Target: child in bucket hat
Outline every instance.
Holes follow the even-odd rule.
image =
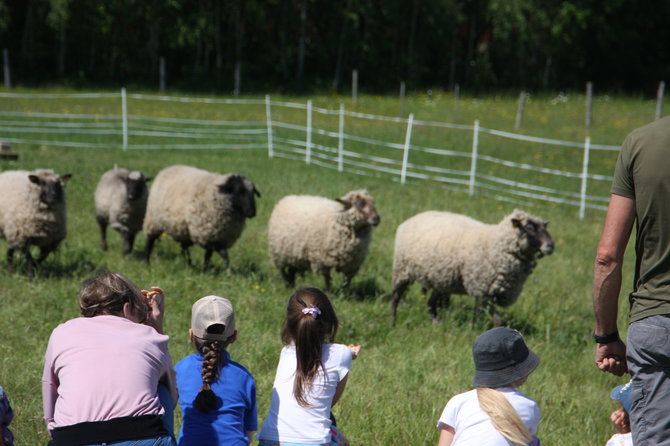
[[[237,340],[234,309],[231,302],[227,299],[217,296],[206,296],[195,302],[192,307],[192,316],[189,337],[197,352],[184,358],[175,366],[182,418],[178,441],[178,446],[248,446],[253,432],[257,430],[257,414],[255,381],[252,375],[240,364],[231,360],[226,348]]]
[[[614,400],[620,401],[621,407],[611,413],[610,418],[617,431],[608,441],[606,446],[633,446],[632,436],[628,414],[631,408],[632,400],[631,390],[633,382],[629,381],[628,383],[617,386],[611,391],[610,397]]]
[[[452,446],[480,444],[490,446],[539,446],[540,442],[536,435],[540,419],[540,410],[536,402],[522,393],[518,388],[539,365],[539,357],[527,347],[521,335],[518,331],[505,327],[497,327],[477,337],[472,348],[475,371],[472,384],[475,389],[452,397],[447,404],[437,424],[440,434],[438,446]]]

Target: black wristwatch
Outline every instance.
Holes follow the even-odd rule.
[[[596,343],[601,344],[606,344],[614,342],[621,340],[620,339],[618,331],[615,331],[615,332],[607,334],[602,335],[594,334],[593,337]]]

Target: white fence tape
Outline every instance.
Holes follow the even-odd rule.
[[[587,209],[605,210],[610,197],[588,194],[587,188],[593,182],[611,182],[612,176],[589,172],[589,151],[619,151],[619,146],[569,141],[525,135],[480,127],[478,121],[469,125],[420,120],[411,115],[407,118],[383,116],[345,110],[343,105],[336,109],[315,107],[311,100],[304,103],[272,101],[269,95],[262,99],[222,99],[139,94],[127,94],[123,88],[120,93],[42,94],[0,93],[0,99],[113,99],[121,101],[120,114],[49,113],[36,110],[22,111],[0,110],[0,140],[12,143],[49,145],[78,148],[176,149],[267,150],[269,156],[296,160],[361,175],[388,176],[402,184],[410,180],[431,180],[472,192],[482,191],[498,199],[526,205],[528,199],[578,206],[581,219]],[[584,149],[582,163],[573,171],[533,165],[482,153],[490,143],[481,143],[481,134],[531,143]],[[200,104],[251,105],[257,120],[231,121],[139,115],[132,115],[133,104],[129,101],[155,101]],[[412,128],[431,127],[471,132],[472,146],[471,151],[411,144]],[[575,191],[536,185],[483,172],[479,162],[553,176],[561,176],[575,180]],[[405,141],[386,141],[363,135],[344,132],[345,121],[360,119],[406,125]],[[314,113],[337,117],[336,130],[314,127]],[[306,115],[282,115],[281,120],[273,120],[273,108],[303,110]],[[412,152],[440,157],[430,164],[413,162]],[[449,168],[448,158],[461,158],[469,161],[470,169]],[[157,143],[151,142],[177,138],[191,141],[182,143]],[[44,135],[39,138],[28,138],[29,134]],[[94,136],[98,139],[92,141],[83,140]],[[114,142],[103,143],[100,138]],[[358,128],[347,123],[347,128]]]

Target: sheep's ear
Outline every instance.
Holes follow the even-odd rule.
[[[261,195],[257,188],[256,188],[254,184],[253,191],[254,195],[256,195],[259,199],[261,196]]]
[[[339,198],[335,198],[335,202],[336,201],[344,206],[343,212],[351,208],[352,204],[350,201]]]
[[[68,173],[60,176],[61,179],[66,182],[72,178],[72,174]]]
[[[40,184],[40,180],[38,176],[30,174],[28,177],[30,181],[31,182],[38,185]]]
[[[546,221],[545,219],[544,224],[545,228],[549,225],[550,221]]]
[[[519,219],[515,218],[512,218],[511,220],[513,227],[517,228],[521,228],[522,227],[522,223]]]
[[[149,182],[154,178],[150,177],[146,177],[145,180],[145,182]]]

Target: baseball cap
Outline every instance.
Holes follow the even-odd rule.
[[[612,390],[610,395],[613,400],[620,400],[621,404],[623,408],[626,412],[630,412],[631,407],[632,403],[632,380],[622,385],[617,386]]]
[[[206,340],[226,341],[235,331],[235,318],[232,303],[227,299],[219,296],[209,295],[200,299],[193,304],[192,309],[191,329],[196,337]],[[223,332],[219,333],[207,332],[212,325],[223,325]]]
[[[497,327],[478,336],[473,345],[472,352],[475,365],[475,372],[472,384],[475,387],[485,387],[494,388],[507,386],[529,375],[540,363],[539,357],[527,347],[520,333],[513,329],[506,327]]]

